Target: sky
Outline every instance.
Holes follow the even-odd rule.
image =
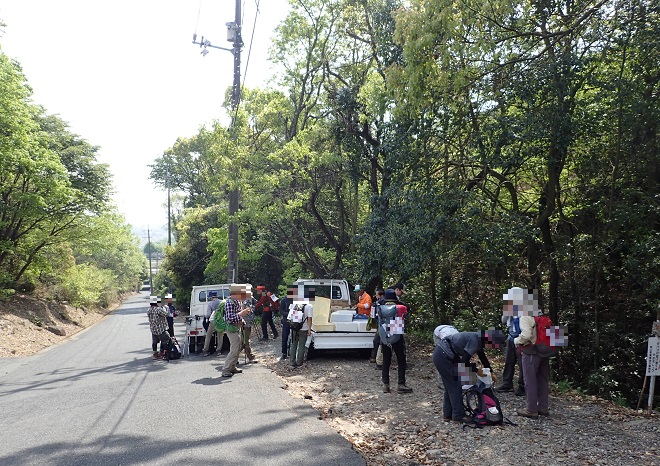
[[[33,92],[32,101],[69,124],[69,130],[99,148],[98,161],[109,165],[113,178],[115,204],[144,242],[149,228],[152,240],[167,239],[167,192],[157,188],[149,178],[150,165],[181,137],[191,137],[202,126],[215,120],[228,121],[221,107],[227,87],[231,86],[233,78],[233,55],[228,51],[211,49],[205,57],[200,54],[200,46],[192,44],[193,32],[199,41],[202,35],[216,46],[231,48],[225,24],[235,19],[235,0],[0,0],[0,19],[6,25],[0,35],[0,46],[3,52],[20,63]],[[267,58],[275,27],[286,17],[288,0],[242,0],[244,47],[241,56],[241,77],[247,87],[264,87],[274,72]]]

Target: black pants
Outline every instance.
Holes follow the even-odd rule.
[[[152,334],[152,349],[155,353],[157,350],[157,345],[160,341],[160,348],[161,352],[166,351],[170,339],[167,332],[163,332],[161,335]]]
[[[277,330],[273,321],[273,313],[269,311],[270,312],[263,312],[261,319],[261,323],[262,335],[264,339],[268,339],[267,326],[267,322],[270,326],[271,330],[273,334],[273,338],[277,338],[278,334]]]
[[[167,319],[168,327],[168,331],[169,335],[173,337],[174,335],[174,326],[173,328],[174,319],[173,317],[167,316],[166,319]]]
[[[378,347],[379,347],[381,342],[379,334],[377,330],[376,332],[373,339],[373,348],[371,353],[371,357],[376,358],[377,354]]]
[[[406,360],[405,341],[403,335],[398,341],[390,346],[385,344],[381,344],[381,349],[383,357],[382,372],[382,382],[389,385],[390,381],[389,371],[393,352],[396,354],[398,365],[398,384],[405,384]]]
[[[290,332],[290,328],[288,322],[285,317],[282,320],[282,355],[287,357],[289,353],[288,342]]]
[[[505,363],[502,378],[502,387],[509,388],[513,388],[513,382],[516,366],[518,366],[519,370],[518,386],[522,389],[524,389],[524,382],[522,362],[520,357],[516,353],[515,345],[512,339],[508,337],[505,355]]]

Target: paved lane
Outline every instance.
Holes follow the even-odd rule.
[[[300,400],[292,398],[282,389],[280,380],[266,368],[257,364],[243,367],[244,372],[229,379],[222,378],[220,371],[224,358],[192,357],[170,362],[151,360],[151,340],[146,313],[148,305],[147,295],[143,293],[129,299],[115,312],[93,327],[76,335],[65,343],[30,357],[0,359],[0,416],[3,424],[0,465],[165,465],[256,464],[279,465],[365,465],[363,458],[352,449],[349,443],[317,417],[317,412]],[[176,331],[182,343],[183,324],[176,324]]]

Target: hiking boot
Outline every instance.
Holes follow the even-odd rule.
[[[390,393],[390,385],[388,384],[383,384],[383,393]]]
[[[502,384],[502,385],[499,386],[494,388],[496,390],[494,391],[503,392],[509,392],[513,391],[513,387],[511,386]]]
[[[248,360],[248,364],[254,364],[258,362],[256,359],[257,358],[253,358]]]
[[[273,335],[273,339],[274,339],[278,338],[279,334],[276,332],[275,331]]]
[[[538,417],[538,413],[535,413],[531,412],[524,408],[517,410],[517,414],[520,416],[533,419],[537,419]]]
[[[234,369],[230,372],[233,374],[241,373],[244,372],[240,369]]]
[[[404,384],[398,384],[397,388],[397,392],[400,393],[412,393],[413,389],[409,387],[404,383]]]
[[[538,409],[538,414],[542,416],[549,416],[549,410]]]
[[[376,362],[376,358],[374,357],[370,357],[369,360],[370,363],[374,363]]]
[[[222,377],[224,377],[228,378],[233,376],[233,373],[229,372],[230,373],[222,373]]]
[[[443,421],[446,422],[451,422],[452,420],[451,416],[447,417],[443,417]]]
[[[473,423],[473,419],[469,416],[466,415],[458,419],[453,419],[452,417],[452,421],[457,423],[468,424]]]
[[[525,396],[525,389],[520,387],[517,387],[515,391],[515,396]]]
[[[283,354],[280,359],[280,361],[288,359],[288,356],[284,354]]]

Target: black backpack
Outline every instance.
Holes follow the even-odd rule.
[[[182,353],[180,349],[177,341],[174,337],[170,337],[170,342],[169,340],[167,351],[166,358],[169,362],[169,360],[174,360],[182,358]]]
[[[516,425],[504,417],[499,401],[491,387],[487,386],[481,382],[476,383],[464,391],[464,405],[466,412],[472,419],[472,423],[464,425],[475,428],[480,428],[484,426],[490,426],[506,424],[511,425]]]
[[[296,304],[293,309],[288,312],[287,318],[287,322],[291,330],[296,331],[300,331],[306,320],[304,312],[304,304]],[[298,312],[302,313],[301,320],[298,322],[291,319],[299,316]]]

